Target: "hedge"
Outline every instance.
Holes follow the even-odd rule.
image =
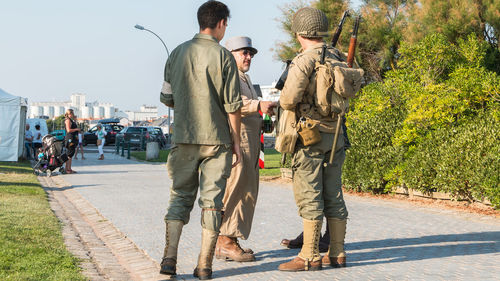
[[[484,43],[472,36],[459,40],[457,44],[449,43],[441,34],[434,34],[413,45],[403,45],[400,50],[399,68],[388,72],[383,82],[373,83],[365,87],[357,98],[352,102],[347,121],[352,146],[348,151],[343,173],[343,180],[346,188],[377,193],[390,192],[398,185],[426,192],[437,191],[451,193],[455,198],[473,201],[488,198],[496,208],[500,208],[500,144],[499,140],[500,132],[500,76],[486,68],[487,48]]]

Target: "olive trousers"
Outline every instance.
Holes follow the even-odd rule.
[[[344,141],[343,135],[339,133],[333,164],[323,165],[329,162],[330,155],[334,138],[334,134],[321,132],[321,142],[309,146],[305,146],[298,140],[292,160],[293,186],[295,200],[298,207],[299,215],[303,218],[309,220],[322,220],[324,215],[329,218],[347,219],[348,214],[343,196],[341,176],[343,163],[345,158]]]
[[[231,171],[232,152],[231,145],[209,145],[187,144],[176,144],[171,150],[168,157],[167,166],[168,172],[173,182],[170,192],[170,199],[165,220],[180,220],[187,224],[190,218],[190,213],[193,207],[199,187],[200,192],[199,205],[202,210],[201,222],[202,228],[218,232],[222,221],[221,212],[223,205],[222,198],[223,200],[227,180]]]

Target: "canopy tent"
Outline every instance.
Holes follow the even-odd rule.
[[[27,100],[21,97],[11,95],[0,88],[0,161],[18,161],[18,158],[23,155],[24,144],[23,146],[27,108]]]

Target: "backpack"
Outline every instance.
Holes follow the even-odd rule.
[[[316,83],[316,90],[313,97],[315,105],[319,114],[323,116],[330,116],[333,114],[343,114],[346,112],[348,105],[348,99],[353,98],[360,89],[363,79],[364,71],[359,68],[349,68],[346,62],[337,59],[330,56],[325,56],[325,60],[323,64],[319,61],[315,63]]]

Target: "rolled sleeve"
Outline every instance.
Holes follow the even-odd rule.
[[[243,105],[241,109],[242,109],[242,114],[249,114],[258,112],[260,100],[256,100],[250,99],[244,95],[240,96],[242,97]]]
[[[243,106],[243,102],[241,100],[234,103],[228,104],[224,104],[224,107],[227,113],[231,113],[235,112],[241,108]]]

